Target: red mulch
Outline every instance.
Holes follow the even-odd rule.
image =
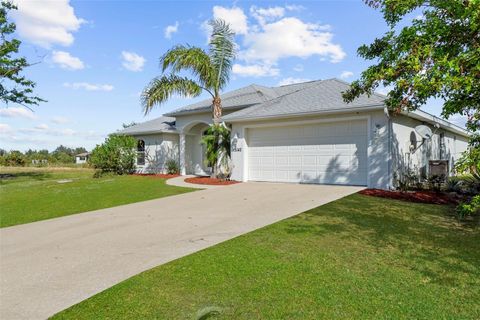
[[[198,184],[209,185],[230,185],[234,184],[239,183],[238,181],[230,180],[226,180],[216,179],[208,177],[193,177],[189,178],[186,178],[184,181],[188,183]]]
[[[434,204],[458,204],[458,199],[449,195],[445,193],[437,193],[429,191],[415,191],[407,192],[391,191],[376,189],[366,189],[359,192],[360,194],[378,197],[385,198],[400,200],[411,202],[423,203]]]
[[[174,178],[180,176],[179,174],[146,174],[136,173],[132,175],[139,176],[147,177],[158,178],[167,179]]]

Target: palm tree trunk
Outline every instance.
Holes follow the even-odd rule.
[[[215,124],[219,124],[221,120],[222,112],[221,100],[219,96],[215,96],[212,102],[213,108],[213,121]]]
[[[213,117],[213,121],[215,125],[216,125],[220,124],[222,115],[222,111],[221,100],[220,95],[216,94],[213,99],[212,104],[213,108],[212,109]],[[218,158],[213,165],[212,172],[212,178],[217,178],[218,176],[218,166]]]

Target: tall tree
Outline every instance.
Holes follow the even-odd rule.
[[[16,30],[16,24],[8,21],[8,12],[17,8],[11,1],[2,1],[0,4],[0,36],[1,40],[0,47],[0,101],[4,105],[11,103],[18,104],[29,108],[32,105],[37,105],[44,100],[34,95],[33,90],[36,84],[21,74],[24,69],[30,65],[24,57],[15,57],[18,53],[21,42],[17,39],[10,37]]]
[[[220,94],[221,90],[227,85],[235,56],[234,34],[228,24],[222,20],[212,20],[210,24],[212,28],[212,33],[209,42],[209,48],[208,52],[200,48],[186,45],[179,45],[174,47],[168,51],[161,57],[160,62],[162,69],[162,76],[154,78],[145,89],[142,95],[142,105],[145,113],[149,113],[155,105],[159,105],[166,102],[172,95],[176,94],[187,97],[195,97],[200,95],[204,90],[210,94],[212,98],[212,117],[215,123],[219,124],[222,114],[222,108]],[[191,78],[178,75],[183,71],[188,71],[194,76]]]
[[[480,0],[365,0],[367,5],[381,10],[390,29],[387,33],[370,44],[361,46],[357,52],[363,58],[376,61],[363,72],[359,80],[353,82],[351,88],[342,95],[347,102],[352,101],[361,94],[371,94],[380,84],[394,87],[389,93],[386,103],[389,108],[396,111],[405,110],[414,110],[425,104],[429,98],[440,98],[444,100],[442,115],[447,118],[455,113],[467,116],[467,127],[473,131],[480,129]],[[406,15],[421,12],[421,16],[408,21]],[[407,26],[399,27],[400,23]]]

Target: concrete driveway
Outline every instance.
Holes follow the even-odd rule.
[[[256,183],[243,183],[237,185],[200,191],[80,214],[0,229],[0,270],[1,276],[0,319],[44,319],[117,283],[143,271],[302,212],[361,190],[359,187]]]

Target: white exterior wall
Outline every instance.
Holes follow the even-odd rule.
[[[384,115],[383,111],[375,111],[373,112],[351,113],[339,115],[332,115],[301,117],[278,120],[256,121],[234,123],[232,127],[232,159],[234,167],[232,175],[232,179],[242,181],[248,181],[248,172],[247,168],[248,160],[248,129],[257,126],[273,126],[277,125],[310,123],[326,121],[337,121],[353,119],[367,119],[368,127],[368,186],[372,188],[390,188],[391,176],[389,169],[388,132],[388,118]]]
[[[213,123],[212,114],[210,111],[209,112],[192,114],[190,115],[184,115],[176,116],[176,127],[179,132],[183,132],[184,128],[189,127],[194,124],[201,123],[211,124]],[[223,110],[223,115],[227,115],[233,112],[228,110]]]
[[[176,124],[175,124],[177,131],[182,132],[183,132],[184,128],[200,123],[204,123],[208,124],[213,123],[212,119],[212,115],[209,111],[208,113],[203,113],[188,115],[177,116],[176,119]]]
[[[144,140],[145,144],[145,165],[137,165],[137,172],[142,173],[166,173],[166,169],[165,165],[167,160],[172,159],[176,159],[178,162],[179,156],[179,148],[178,150],[179,139],[178,134],[161,133],[163,134],[137,135],[133,136],[138,140]]]
[[[403,115],[400,115],[392,117],[392,147],[393,171],[399,173],[404,172],[409,168],[415,173],[421,176],[427,174],[428,160],[449,160],[449,164],[450,170],[452,170],[456,160],[460,157],[461,153],[467,149],[468,143],[468,138],[462,135],[453,133],[442,128],[436,130],[433,126]],[[428,125],[435,133],[431,140],[422,144],[422,138],[415,132],[414,128],[422,124]],[[440,134],[444,133],[445,153],[441,158],[440,151]],[[411,141],[417,141],[417,149],[413,154],[410,149]]]
[[[76,159],[75,162],[77,164],[83,164],[87,163],[87,157],[84,157],[83,161],[81,158],[82,157],[76,156],[75,159]]]
[[[208,125],[213,123],[212,113],[210,111],[188,115],[176,116],[176,129],[184,139],[184,150],[183,154],[180,154],[180,162],[181,174],[186,174],[207,175],[210,173],[210,169],[206,167],[203,147],[201,144],[201,139],[203,132],[207,127]],[[233,111],[224,110],[224,114],[225,116]]]

